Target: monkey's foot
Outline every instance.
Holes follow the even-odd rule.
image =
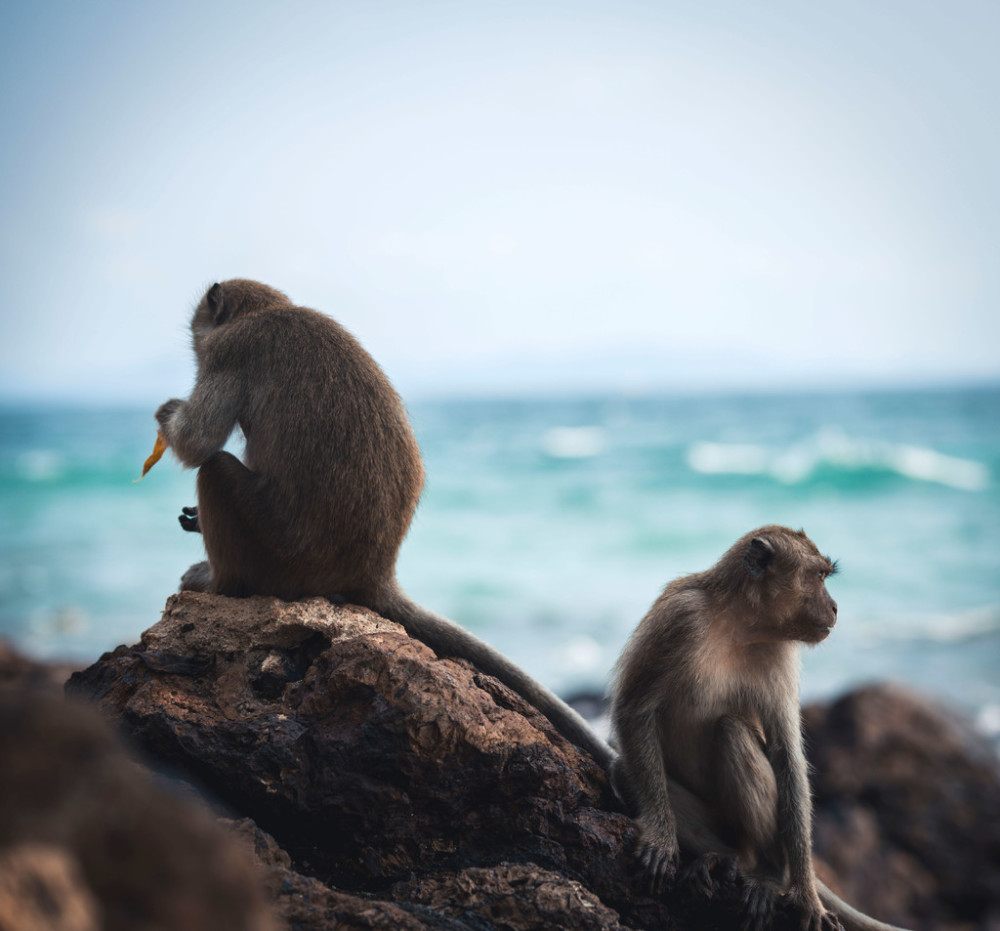
[[[640,862],[648,875],[652,892],[656,894],[661,892],[665,882],[675,876],[678,866],[678,854],[676,846],[670,847],[654,842],[640,841],[638,854]]]
[[[738,875],[738,858],[729,856],[721,856],[710,852],[699,857],[687,866],[679,875],[679,880],[695,894],[710,900],[720,884],[734,884]]]
[[[742,925],[743,931],[768,931],[772,926],[777,896],[776,892],[770,885],[748,879],[744,896],[745,913]]]
[[[843,926],[837,916],[832,911],[827,911],[814,893],[810,896],[807,892],[793,889],[783,896],[784,900],[793,904],[802,911],[800,925],[803,931],[843,931]]]
[[[184,574],[181,579],[180,591],[212,592],[212,578],[210,565],[206,560],[192,565]]]
[[[192,532],[200,532],[200,526],[197,507],[182,507],[182,513],[178,518],[180,525],[185,531]]]

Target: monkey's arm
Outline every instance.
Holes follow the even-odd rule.
[[[244,405],[242,388],[238,379],[223,373],[213,374],[200,373],[194,389],[189,400],[171,399],[160,406],[155,415],[161,434],[183,464],[189,467],[198,467],[210,456],[222,449],[236,424]]]
[[[818,895],[813,867],[811,826],[812,808],[807,765],[803,752],[799,706],[797,700],[782,703],[784,707],[772,720],[768,741],[767,753],[775,773],[778,790],[778,809],[777,818],[778,836],[784,849],[790,873],[789,896],[801,906],[804,916],[803,927],[813,931],[838,931],[838,922],[833,913],[826,910]]]
[[[668,780],[658,733],[656,707],[636,708],[626,706],[615,710],[616,714],[627,716],[628,725],[616,728],[620,743],[621,756],[614,766],[614,782],[626,796],[626,800],[637,812],[636,820],[641,830],[639,859],[657,884],[667,875],[675,873],[678,860],[677,825],[668,790]]]

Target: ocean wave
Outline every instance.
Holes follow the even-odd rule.
[[[53,482],[63,477],[67,470],[66,466],[65,457],[56,451],[47,449],[30,449],[22,452],[16,458],[15,466],[18,477],[32,483],[44,483]]]
[[[688,449],[686,458],[690,468],[702,474],[765,475],[787,484],[798,484],[808,481],[825,468],[847,473],[874,472],[892,473],[911,480],[935,483],[966,491],[982,491],[990,485],[990,471],[984,463],[946,455],[925,447],[851,438],[840,430],[827,429],[806,440],[783,449],[776,449],[757,444],[695,443]]]
[[[958,612],[935,614],[911,614],[906,616],[905,622],[885,623],[879,624],[877,630],[874,625],[866,626],[865,633],[872,642],[899,641],[922,641],[944,644],[968,641],[1000,632],[1000,606],[993,605]]]
[[[978,712],[975,719],[976,725],[979,730],[995,741],[1000,739],[1000,705],[990,704],[981,708]]]
[[[598,455],[606,449],[607,443],[604,430],[596,426],[586,426],[584,427],[554,427],[547,430],[542,438],[542,447],[550,457],[563,459],[590,458]]]

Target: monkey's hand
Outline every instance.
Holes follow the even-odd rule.
[[[159,426],[160,432],[167,444],[171,445],[172,441],[171,434],[169,430],[169,423],[175,413],[183,407],[185,403],[183,400],[174,398],[167,401],[160,405],[154,416]]]
[[[796,906],[801,912],[801,919],[800,926],[803,931],[843,931],[843,926],[835,914],[825,909],[814,889],[800,886],[794,886],[783,896],[784,900]]]
[[[694,894],[710,900],[721,885],[735,883],[738,875],[738,861],[736,857],[723,856],[713,853],[708,853],[698,857],[679,873],[679,878]]]
[[[640,862],[649,875],[654,891],[660,891],[666,878],[673,878],[678,868],[679,858],[676,830],[673,824],[668,824],[659,819],[651,823],[648,819],[640,818],[638,822],[641,832],[638,848],[638,855]]]
[[[182,507],[182,513],[178,518],[181,526],[185,531],[192,532],[200,532],[200,526],[197,507]]]

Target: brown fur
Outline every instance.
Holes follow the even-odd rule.
[[[822,642],[835,624],[837,607],[823,583],[836,567],[803,532],[768,525],[742,537],[712,569],[672,581],[639,625],[617,663],[612,692],[612,725],[621,755],[612,768],[616,788],[634,810],[641,832],[639,857],[657,885],[677,868],[678,846],[699,857],[737,856],[750,878],[748,904],[758,927],[768,927],[770,901],[778,890],[802,907],[804,929],[836,929],[838,915],[850,929],[889,928],[849,908],[815,880],[811,852],[811,801],[800,727],[798,644]]]
[[[506,683],[544,712],[567,737],[592,752],[606,766],[614,754],[573,710],[497,652],[459,626],[412,603],[395,581],[395,561],[419,500],[424,474],[419,449],[401,400],[376,362],[342,326],[317,311],[293,305],[284,294],[258,282],[239,279],[213,285],[197,305],[191,325],[199,372],[190,399],[167,401],[156,413],[162,435],[184,465],[198,468],[198,512],[186,508],[181,525],[202,531],[208,560],[187,571],[181,587],[235,596],[268,594],[291,600],[314,595],[365,605],[397,622],[441,654],[466,658]],[[247,442],[243,461],[221,449],[238,423]]]

